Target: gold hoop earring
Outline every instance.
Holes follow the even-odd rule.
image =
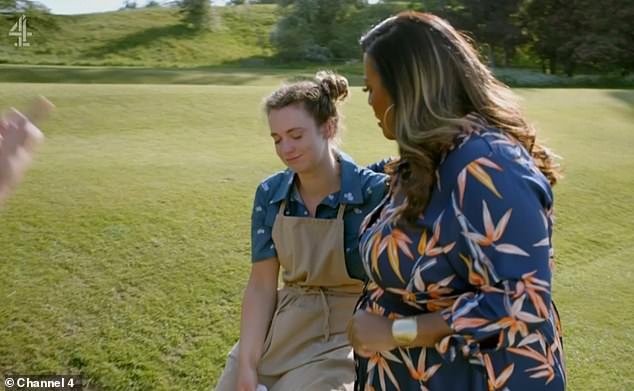
[[[393,110],[394,104],[391,104],[385,111],[383,117],[382,122],[384,126],[387,126],[386,118],[388,113],[392,108]]]

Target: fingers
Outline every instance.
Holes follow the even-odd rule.
[[[51,111],[53,107],[52,103],[45,98],[39,97],[33,101],[28,117],[18,111],[12,108],[4,115],[0,115],[0,206],[7,197],[11,191],[21,178],[31,160],[33,152],[37,144],[41,142],[43,138],[42,132],[34,125],[34,121],[41,121]]]
[[[55,107],[53,103],[43,96],[37,96],[31,103],[29,108],[26,113],[26,116],[32,124],[36,124],[42,121],[47,118],[50,113]]]
[[[38,96],[31,103],[25,115],[14,108],[10,108],[7,112],[0,116],[0,140],[3,136],[8,137],[9,132],[16,133],[12,136],[20,139],[16,140],[18,145],[23,145],[27,148],[32,147],[42,141],[43,135],[39,128],[37,128],[36,124],[46,119],[55,106],[49,100],[42,96]]]
[[[367,358],[371,357],[374,353],[374,352],[369,350],[362,346],[360,341],[358,341],[356,337],[352,327],[350,327],[348,331],[348,338],[351,345],[354,351],[357,355],[362,357]]]
[[[3,138],[5,143],[5,149],[8,148],[12,150],[16,148],[24,148],[30,151],[44,139],[42,132],[24,115],[12,107],[6,114],[2,120],[2,124],[0,124],[0,134]]]
[[[367,359],[368,358],[372,357],[375,353],[375,352],[363,348],[359,348],[354,350],[357,355]]]

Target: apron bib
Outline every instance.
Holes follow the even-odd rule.
[[[283,269],[282,277],[284,285],[278,292],[277,305],[264,346],[264,352],[260,362],[259,372],[267,376],[276,376],[315,360],[328,359],[330,354],[342,350],[351,351],[346,335],[346,327],[362,289],[362,282],[349,277],[346,268],[344,246],[344,227],[343,214],[345,210],[345,204],[340,205],[336,219],[324,219],[288,216],[283,215],[286,204],[283,200],[273,226],[272,236],[275,244],[279,262]],[[338,352],[333,356],[340,357],[342,352]]]
[[[355,371],[352,350],[346,335],[346,327],[362,290],[363,283],[348,276],[345,260],[343,215],[345,210],[345,204],[340,205],[336,219],[325,219],[285,216],[286,201],[282,201],[273,226],[272,236],[282,270],[283,287],[278,290],[276,307],[263,347],[263,353],[257,367],[259,382],[267,386],[269,391],[289,391],[293,390],[312,391],[335,390],[352,391],[355,379]],[[235,391],[238,367],[237,360],[238,342],[231,351],[227,364],[215,390]]]

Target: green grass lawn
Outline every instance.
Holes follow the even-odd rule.
[[[239,86],[32,84],[0,83],[0,108],[12,104],[22,108],[36,93],[48,96],[59,107],[51,120],[42,126],[48,137],[27,177],[0,214],[0,373],[82,373],[95,390],[210,390],[220,373],[228,350],[237,339],[241,296],[250,265],[250,212],[253,193],[260,180],[283,167],[276,158],[259,102],[277,81],[268,84],[253,80]],[[555,189],[557,212],[555,239],[557,255],[554,296],[562,316],[570,390],[634,390],[631,364],[634,353],[633,268],[631,258],[634,248],[634,90],[525,89],[517,91],[523,96],[525,109],[551,147],[562,156],[566,177]],[[361,90],[355,87],[345,108],[347,128],[343,148],[363,164],[395,153],[395,146],[382,138]]]

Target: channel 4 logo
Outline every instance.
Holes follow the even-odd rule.
[[[14,44],[14,46],[19,47],[27,47],[31,45],[28,41],[28,37],[32,36],[33,32],[28,32],[27,21],[27,17],[24,15],[22,15],[17,22],[13,25],[8,34],[9,36],[13,37],[17,37],[17,41]]]

